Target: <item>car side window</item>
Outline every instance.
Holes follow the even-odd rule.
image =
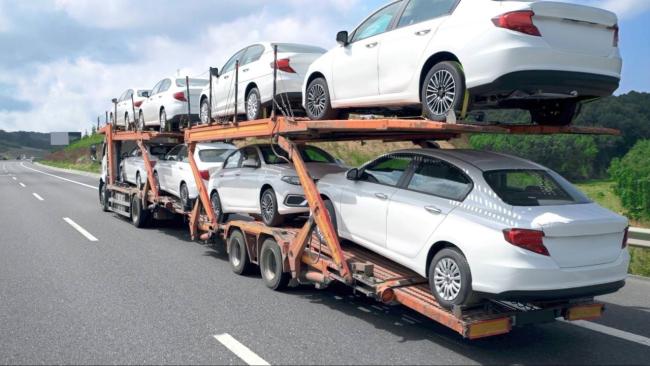
[[[410,0],[403,13],[397,26],[398,28],[405,27],[442,16],[451,13],[458,1],[456,0]]]
[[[123,100],[127,101],[130,101],[133,94],[133,90],[128,90],[125,95],[125,99]]]
[[[139,148],[136,148],[132,150],[130,154],[131,157],[137,157],[140,150]]]
[[[260,162],[260,157],[257,149],[253,147],[248,147],[250,148],[246,148],[243,150],[243,154],[242,161],[250,160],[254,160],[259,166]]]
[[[242,156],[242,151],[238,150],[229,157],[224,164],[223,170],[224,169],[234,169],[239,167]]]
[[[162,84],[164,80],[163,80],[159,82],[158,82],[153,88],[151,92],[151,96],[156,95],[159,91]]]
[[[177,157],[177,161],[185,162],[189,162],[188,151],[188,150],[187,146],[183,146],[180,150]]]
[[[241,64],[241,60],[244,53],[246,49],[242,50],[241,50],[234,55],[229,60],[224,66],[221,71],[221,74],[225,74],[235,69],[237,59],[238,60],[240,60],[240,64]]]
[[[372,163],[364,169],[360,180],[368,182],[391,186],[397,186],[411,163],[413,157],[403,154],[396,154],[383,157]]]
[[[261,45],[254,45],[247,48],[247,49],[240,64],[241,65],[246,65],[259,60],[264,52],[265,51],[265,47]]]
[[[403,4],[403,1],[399,1],[385,7],[377,12],[369,18],[356,29],[352,38],[351,42],[355,42],[364,39],[383,33],[389,30],[391,23]]]
[[[169,79],[165,79],[162,83],[159,90],[159,93],[165,92],[165,91],[169,90],[169,89],[171,85],[171,80]]]
[[[181,145],[175,147],[167,154],[166,159],[166,160],[171,161],[176,161],[178,155],[180,151],[183,146]]]
[[[415,159],[418,164],[410,181],[407,188],[411,190],[457,201],[463,201],[473,187],[473,183],[462,170],[446,162],[432,157],[424,156],[417,156]]]

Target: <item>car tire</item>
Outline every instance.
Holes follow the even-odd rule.
[[[328,199],[324,199],[325,208],[326,208],[330,217],[333,228],[336,235],[338,236],[338,224],[337,222],[335,208],[332,201]],[[320,228],[316,228],[316,233],[318,237],[321,241],[324,241],[324,237],[321,232]]]
[[[278,205],[276,196],[275,191],[271,188],[267,188],[262,194],[260,198],[260,213],[263,221],[267,226],[274,227],[278,226],[284,221],[284,217],[278,213]]]
[[[275,240],[271,238],[267,238],[263,243],[260,253],[260,269],[263,281],[267,287],[275,291],[279,291],[285,289],[291,280],[291,274],[283,272],[283,260],[281,250],[279,246]]]
[[[470,305],[476,302],[476,296],[472,289],[472,280],[470,268],[464,255],[457,248],[444,248],[437,253],[432,260],[428,271],[430,288],[439,305],[446,309],[450,310],[455,306]]]
[[[99,193],[99,198],[100,204],[102,207],[103,212],[109,212],[110,210],[109,206],[109,202],[107,186],[104,182],[100,182]]]
[[[257,87],[255,87],[250,90],[246,96],[246,116],[248,121],[260,120],[263,112],[262,107],[260,93]]]
[[[200,112],[200,120],[202,124],[208,124],[212,121],[209,120],[210,116],[209,110],[210,108],[209,102],[208,98],[204,98],[201,103]]]
[[[141,176],[139,172],[136,173],[136,178],[135,183],[136,181],[136,186],[138,189],[142,189],[143,187]]]
[[[140,112],[139,115],[138,121],[138,125],[137,129],[141,132],[143,132],[145,129],[145,124],[144,117],[142,112]]]
[[[159,195],[161,195],[161,188],[158,174],[155,170],[154,175],[154,184],[155,184]]]
[[[144,228],[148,225],[151,215],[149,211],[144,207],[141,199],[138,194],[133,194],[131,202],[131,218],[133,225],[137,228]]]
[[[240,275],[245,275],[251,272],[252,266],[250,262],[244,236],[240,230],[233,230],[230,235],[228,241],[228,256],[231,267],[234,273]]]
[[[168,122],[165,110],[163,109],[162,109],[159,115],[160,132],[162,133],[167,132],[168,128]]]
[[[458,62],[448,61],[444,61],[433,66],[429,71],[424,79],[422,87],[421,98],[424,115],[429,119],[434,121],[445,122],[450,111],[459,111],[462,107],[466,90],[465,77],[461,66]]]
[[[128,113],[125,113],[125,130],[130,130],[129,126],[130,126]]]
[[[181,183],[180,189],[179,190],[181,202],[182,206],[184,210],[189,211],[192,209],[192,201],[189,197],[189,192],[186,183]]]
[[[567,126],[571,124],[575,118],[579,110],[578,102],[572,101],[556,100],[558,101],[546,101],[538,103],[530,108],[531,121],[536,124],[544,126]]]
[[[225,222],[226,216],[223,212],[223,209],[221,204],[220,197],[217,191],[214,191],[211,195],[210,199],[212,208],[216,218],[217,222],[217,223],[222,224],[221,223]]]
[[[309,119],[314,120],[330,120],[335,119],[339,116],[339,111],[331,107],[331,98],[329,93],[328,84],[324,78],[317,78],[310,82],[306,91],[306,113]]]

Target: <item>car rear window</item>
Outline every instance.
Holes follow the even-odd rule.
[[[208,163],[223,163],[232,151],[232,150],[228,149],[204,149],[199,151],[199,158],[201,162]]]
[[[209,80],[201,79],[189,79],[190,87],[203,87],[209,84]],[[184,79],[176,79],[176,83],[177,87],[186,87],[186,80]]]
[[[484,173],[485,180],[499,197],[507,204],[514,206],[553,206],[590,203],[593,202],[567,181],[556,173],[551,171],[537,170],[499,170],[495,171],[489,171]]]
[[[304,45],[296,44],[284,44],[280,43],[282,44],[277,44],[279,53],[309,53],[322,54],[327,51],[319,47],[313,46]]]

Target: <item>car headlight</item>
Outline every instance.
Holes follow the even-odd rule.
[[[284,182],[289,184],[294,185],[300,186],[301,184],[299,177],[295,176],[284,176],[280,179]]]

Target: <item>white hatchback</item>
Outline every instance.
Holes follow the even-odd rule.
[[[562,125],[572,123],[580,102],[610,95],[619,87],[622,65],[618,44],[618,17],[612,12],[586,6],[548,1],[464,0],[398,0],[385,6],[362,22],[352,33],[340,32],[336,38],[340,44],[312,64],[305,79],[303,103],[309,117],[316,120],[336,118],[339,109],[397,109],[412,108],[408,113],[421,113],[432,120],[446,121],[452,111],[461,111],[468,91],[469,109],[504,108],[522,108],[530,111],[533,122],[545,125]]]
[[[220,71],[218,76],[212,80],[212,102],[210,102],[210,85],[201,92],[201,123],[208,123],[210,115],[210,103],[212,103],[212,118],[232,117],[235,113],[235,76],[236,61],[240,62],[237,102],[237,114],[245,114],[247,120],[256,120],[265,116],[264,109],[270,107],[273,96],[273,76],[274,46],[278,46],[277,105],[288,114],[290,108],[300,108],[302,99],[302,86],[307,70],[311,63],[323,54],[325,50],[321,48],[307,45],[284,43],[259,43],[247,47],[234,54],[226,63]]]
[[[145,99],[149,97],[150,90],[139,88],[133,88],[125,91],[120,97],[115,99],[113,104],[110,109],[109,114],[109,122],[115,127],[126,129],[131,125],[135,126],[136,122],[136,117],[140,111],[140,107]]]
[[[630,257],[626,247],[628,220],[595,204],[558,174],[542,166],[516,157],[481,151],[421,149],[400,151],[383,156],[359,169],[352,169],[346,174],[329,175],[317,182],[339,235],[403,265],[428,278],[432,292],[442,306],[467,305],[484,298],[526,302],[588,297],[614,292],[623,286],[626,279]]]

